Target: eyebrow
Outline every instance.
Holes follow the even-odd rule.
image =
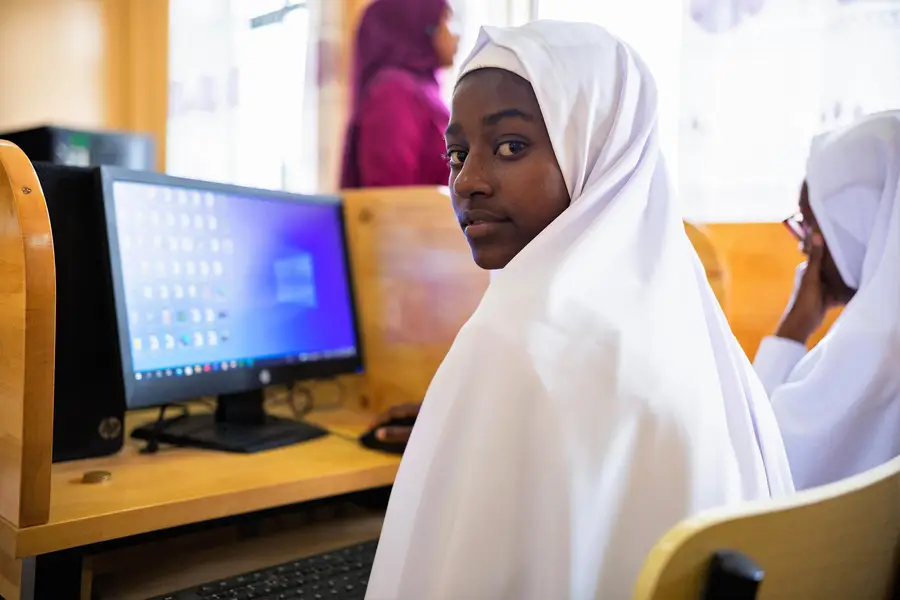
[[[530,122],[535,121],[534,116],[520,109],[514,108],[506,109],[486,115],[481,119],[485,126],[494,126],[504,119],[515,118]],[[445,131],[445,136],[458,135],[461,131],[462,127],[457,121],[449,124]]]

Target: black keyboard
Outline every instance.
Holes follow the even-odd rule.
[[[375,554],[377,541],[371,541],[221,580],[207,583],[185,590],[159,596],[150,600],[364,600],[365,593]]]

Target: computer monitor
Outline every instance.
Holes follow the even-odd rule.
[[[266,416],[263,407],[263,388],[268,385],[356,372],[362,367],[341,201],[333,196],[305,196],[177,178],[155,173],[104,167],[101,171],[112,282],[127,407],[131,409],[166,405],[203,396],[219,396],[215,415],[182,416],[133,433],[134,437],[238,451],[251,451],[275,447],[322,435],[323,431],[308,424]]]

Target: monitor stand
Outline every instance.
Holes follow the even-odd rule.
[[[328,435],[326,430],[304,422],[276,417],[266,414],[264,407],[264,394],[262,389],[248,392],[219,396],[215,414],[190,415],[186,414],[137,428],[130,434],[134,438],[148,441],[148,447],[155,447],[160,443],[242,453],[251,453],[303,442]]]

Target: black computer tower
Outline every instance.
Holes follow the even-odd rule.
[[[85,167],[107,165],[124,167],[137,170],[155,170],[155,145],[152,138],[147,135],[119,132],[82,130],[51,126],[37,128],[0,134],[0,139],[8,140],[20,147],[32,162],[38,161],[61,165]]]
[[[53,462],[107,455],[117,452],[123,446],[125,402],[106,238],[99,169],[71,167],[35,162],[34,166],[46,199],[51,223],[56,267],[57,295]]]

